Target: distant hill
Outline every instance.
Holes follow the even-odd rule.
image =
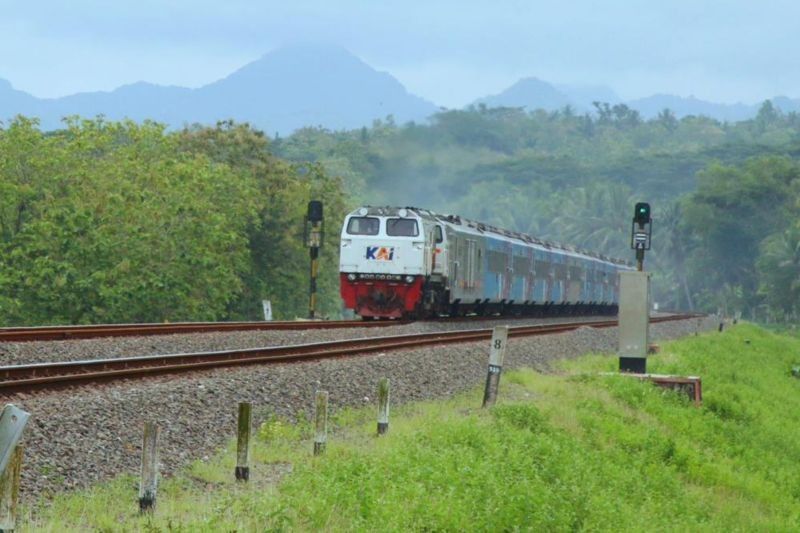
[[[438,110],[434,104],[411,94],[391,75],[376,70],[342,48],[322,45],[302,45],[278,49],[245,66],[223,79],[196,89],[139,83],[123,86],[113,91],[81,93],[56,99],[39,99],[21,91],[14,90],[6,80],[0,80],[0,117],[6,118],[19,114],[38,116],[44,129],[58,128],[62,117],[69,115],[93,116],[102,114],[111,119],[129,118],[135,120],[153,119],[177,127],[196,122],[206,124],[229,118],[249,122],[269,133],[287,134],[298,128],[306,126],[323,126],[330,129],[358,128],[391,114],[398,123],[423,120]]]
[[[620,99],[610,88],[602,86],[586,85],[555,85],[537,78],[531,77],[521,79],[500,93],[475,100],[474,105],[484,104],[489,107],[521,107],[530,111],[540,109],[547,111],[553,111],[561,109],[568,105],[578,112],[582,113],[592,111],[594,101],[607,102],[613,104],[619,103]]]
[[[270,134],[278,133],[285,135],[304,126],[320,126],[334,130],[359,128],[392,114],[397,123],[424,120],[439,110],[436,105],[408,92],[399,81],[387,73],[377,71],[343,48],[327,45],[299,45],[276,49],[224,78],[196,89],[158,85],[142,82],[126,85],[109,92],[87,92],[54,99],[41,99],[13,88],[8,81],[0,79],[0,119],[6,119],[18,114],[39,117],[42,127],[49,130],[60,127],[62,118],[69,115],[92,117],[101,114],[110,119],[156,120],[177,128],[193,123],[211,124],[229,118],[250,123]],[[610,89],[603,86],[556,85],[534,77],[526,77],[499,93],[478,99],[473,103],[494,107],[516,107],[554,111],[569,105],[578,113],[592,112],[594,100],[614,104],[624,102]],[[734,121],[753,118],[761,104],[721,104],[690,97],[658,94],[624,103],[650,119],[667,107],[680,118],[689,115],[704,115],[721,120]],[[800,112],[800,100],[779,96],[772,99],[773,105],[784,112]]]
[[[36,98],[22,91],[15,90],[9,82],[0,78],[0,116],[5,117],[18,114],[31,115],[36,115],[40,113],[42,109],[43,101]]]
[[[551,84],[533,77],[522,79],[500,93],[475,100],[476,105],[484,104],[488,107],[521,107],[529,110],[542,109],[549,111],[560,109],[568,105],[575,105],[566,94],[556,88]]]
[[[520,107],[530,111],[538,109],[553,111],[561,109],[568,105],[580,113],[595,111],[592,102],[606,102],[612,104],[623,103],[639,112],[644,119],[655,118],[664,108],[669,108],[679,118],[691,115],[703,115],[723,121],[737,121],[749,119],[756,115],[761,104],[722,104],[698,99],[692,96],[686,97],[664,94],[660,94],[623,102],[611,89],[601,86],[583,86],[555,85],[536,78],[525,78],[518,81],[500,93],[475,100],[474,105],[482,104],[492,107]],[[784,112],[800,112],[800,99],[792,99],[782,95],[771,99],[774,106]]]

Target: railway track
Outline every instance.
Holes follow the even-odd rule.
[[[241,321],[237,322],[197,322],[81,325],[24,327],[12,327],[0,328],[0,342],[19,342],[73,340],[114,337],[167,335],[174,334],[207,333],[231,331],[303,330],[318,329],[334,329],[395,326],[410,324],[411,320],[356,320]],[[533,318],[524,316],[514,317],[484,316],[437,319],[452,322],[467,322],[473,320],[482,320],[503,319],[512,321]]]
[[[366,321],[360,320],[308,321],[222,322],[202,322],[98,325],[72,326],[55,326],[0,328],[0,342],[21,342],[84,339],[107,337],[142,336],[233,331],[277,330],[332,329],[370,327],[382,327],[409,323],[402,321]]]
[[[411,348],[439,344],[459,343],[491,339],[492,329],[474,329],[431,333],[424,333],[353,339],[295,345],[205,352],[162,355],[6,366],[0,367],[0,394],[9,394],[39,390],[47,390],[92,383],[99,383],[122,379],[134,379],[148,376],[189,372],[221,367],[284,362],[293,362]],[[511,327],[508,334],[513,337],[540,335],[571,331],[584,326],[598,328],[613,327],[617,325],[617,320],[609,319],[590,322],[572,322]],[[694,315],[674,315],[665,317],[651,318],[651,323],[690,318]]]

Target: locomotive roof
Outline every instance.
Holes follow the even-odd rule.
[[[607,262],[615,265],[632,266],[629,262],[605,256],[600,254],[578,249],[574,247],[540,239],[524,233],[511,231],[480,222],[475,221],[456,215],[443,215],[423,208],[411,207],[383,206],[363,206],[351,212],[351,215],[400,216],[400,210],[411,211],[422,218],[461,227],[477,234],[492,234],[511,239],[517,240],[523,243],[546,249],[553,249],[561,251],[573,256],[582,256]],[[367,209],[366,213],[361,211]]]

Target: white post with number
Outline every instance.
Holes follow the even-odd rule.
[[[327,441],[327,421],[329,393],[326,391],[317,390],[315,396],[315,432],[313,452],[315,456],[323,454],[325,452]]]
[[[493,330],[485,391],[483,402],[483,407],[491,406],[495,404],[498,395],[499,383],[508,337],[508,326],[496,326]]]
[[[264,315],[264,320],[266,321],[270,321],[273,319],[272,316],[272,312],[271,301],[269,300],[262,300],[263,311]]]

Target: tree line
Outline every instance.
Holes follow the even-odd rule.
[[[0,324],[28,324],[260,319],[262,298],[272,300],[278,318],[305,317],[308,255],[301,237],[307,200],[322,199],[326,206],[327,236],[321,263],[320,302],[322,315],[339,316],[337,237],[344,212],[360,204],[414,205],[457,214],[620,258],[632,258],[628,237],[634,202],[649,200],[654,210],[653,248],[645,264],[654,275],[654,298],[663,308],[754,313],[794,317],[800,288],[800,119],[765,102],[755,119],[730,124],[703,117],[676,118],[668,109],[650,121],[623,105],[597,104],[594,114],[577,114],[570,107],[554,112],[479,107],[439,112],[427,124],[396,124],[390,116],[362,129],[337,131],[306,127],[285,138],[270,139],[246,124],[227,122],[172,131],[157,123],[68,118],[60,131],[43,132],[35,120],[18,116],[0,128]]]

